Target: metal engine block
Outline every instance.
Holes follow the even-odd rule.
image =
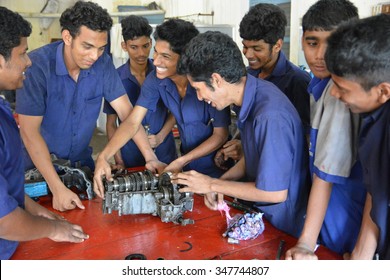
[[[139,214],[151,214],[160,217],[162,222],[171,222],[184,225],[195,223],[190,219],[183,219],[183,213],[187,211],[192,211],[193,207],[193,193],[179,193],[180,185],[172,184],[170,178],[171,173],[166,172],[156,176],[152,172],[148,171],[126,173],[115,176],[113,181],[103,180],[104,190],[103,213],[111,214],[113,210],[118,211],[118,215]]]

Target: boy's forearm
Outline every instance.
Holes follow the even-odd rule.
[[[351,259],[362,259],[369,260],[373,259],[377,247],[379,235],[379,230],[378,228],[371,218],[370,213],[372,206],[372,199],[371,194],[367,193],[366,203],[365,204],[363,216],[362,223],[357,242],[353,251],[351,255]]]
[[[330,197],[332,190],[332,184],[321,179],[314,174],[312,186],[310,194],[307,208],[307,212],[305,222],[302,232],[301,236],[299,238],[297,245],[305,248],[309,250],[314,251],[317,241],[324,219],[327,209]]]

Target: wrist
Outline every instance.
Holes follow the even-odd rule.
[[[97,156],[96,161],[100,161],[109,162],[110,156],[103,151]],[[114,157],[115,159],[115,154]]]
[[[311,252],[314,253],[316,246],[316,244],[312,245],[307,242],[301,241],[303,240],[298,240],[297,245],[296,243],[296,247],[299,247],[300,248]]]

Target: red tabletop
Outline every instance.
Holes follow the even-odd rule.
[[[257,259],[274,260],[281,240],[285,240],[285,250],[291,247],[296,243],[296,239],[276,229],[265,220],[265,231],[254,240],[242,241],[237,244],[229,244],[222,234],[226,229],[226,219],[217,211],[213,211],[204,206],[203,197],[194,194],[194,211],[184,213],[184,218],[192,218],[196,223],[184,226],[171,223],[163,223],[158,216],[143,214],[118,216],[114,210],[112,214],[103,214],[102,207],[102,200],[98,198],[84,201],[85,210],[73,210],[61,213],[70,222],[81,225],[86,233],[90,235],[89,239],[80,244],[66,243],[58,243],[48,239],[43,239],[25,242],[21,242],[12,259],[74,260],[123,260],[130,254],[144,254],[147,259],[190,260],[220,259],[227,260],[238,259],[242,260]],[[341,256],[321,246],[317,251],[318,258],[330,260],[341,259]],[[51,196],[41,197],[39,203],[51,210]],[[232,215],[240,212],[235,209],[231,209]]]

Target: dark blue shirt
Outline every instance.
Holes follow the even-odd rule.
[[[18,128],[13,117],[8,103],[2,98],[0,98],[0,218],[2,218],[13,212],[18,207],[24,208],[24,169],[22,153],[22,145]],[[2,260],[10,258],[18,246],[18,242],[6,240],[0,238],[0,259]]]
[[[129,60],[117,69],[120,78],[132,104],[136,104],[138,98],[141,90],[141,86],[130,70],[130,63]],[[168,110],[160,99],[154,112],[148,111],[142,123],[143,126],[148,125],[150,134],[156,134],[163,128],[168,116]],[[145,161],[143,155],[136,145],[133,140],[131,140],[121,148],[121,155],[126,167],[136,167],[145,165]],[[159,160],[168,164],[177,158],[176,148],[174,138],[171,131],[164,140],[155,150],[155,152]],[[108,114],[116,114],[115,110],[110,105],[106,100],[104,107],[104,112]],[[149,58],[147,68],[146,76],[155,69],[152,61]]]
[[[264,212],[265,218],[275,227],[298,238],[303,227],[308,195],[310,186],[308,168],[307,147],[303,127],[297,112],[284,94],[272,83],[248,75],[242,104],[238,117],[237,124],[241,134],[241,139],[245,157],[246,181],[255,182],[257,189],[269,192],[288,190],[288,195],[286,201],[274,204],[257,202],[254,205]]]
[[[386,102],[385,104],[371,114],[366,114],[363,118],[360,136],[359,155],[363,168],[363,176],[364,184],[372,197],[372,209],[370,213],[372,219],[379,229],[379,240],[377,250],[381,259],[390,259],[390,217],[389,213],[390,207],[390,119],[390,102]]]
[[[165,105],[175,117],[179,131],[181,143],[180,153],[186,154],[194,149],[210,137],[213,133],[214,127],[224,127],[228,128],[230,124],[230,112],[229,108],[219,111],[205,102],[198,100],[195,89],[188,83],[185,98],[181,98],[173,81],[168,78],[162,79],[158,79],[154,70],[146,79],[141,89],[141,94],[137,102],[137,105],[144,107],[154,112],[157,108],[158,101],[161,99]],[[222,175],[223,171],[214,164],[214,156],[216,151],[191,162],[183,168],[186,170],[195,170],[213,177],[218,177]]]
[[[310,101],[307,92],[307,87],[311,79],[310,75],[292,63],[286,58],[285,54],[281,50],[276,65],[271,74],[264,79],[273,83],[287,96],[297,110],[302,122],[303,123],[307,134],[310,128]],[[261,73],[261,69],[251,69],[249,66],[247,69],[248,73],[256,77]]]
[[[50,152],[55,154],[58,158],[69,159],[72,163],[80,161],[82,165],[87,165],[94,170],[94,164],[92,158],[92,149],[89,145],[100,112],[103,96],[109,103],[126,93],[110,57],[105,52],[89,69],[81,70],[76,83],[69,74],[64,61],[63,52],[64,44],[60,41],[45,46],[33,51],[29,55],[33,65],[27,69],[23,88],[17,91],[16,98],[16,111],[20,114],[34,116],[43,116],[40,132],[45,140]]]

